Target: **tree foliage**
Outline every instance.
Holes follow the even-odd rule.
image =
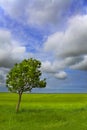
[[[19,104],[20,106],[21,97],[22,93],[27,91],[31,92],[32,88],[42,88],[46,87],[46,79],[41,80],[41,76],[42,74],[40,69],[41,65],[41,62],[35,59],[29,58],[31,59],[26,60],[28,59],[23,60],[21,63],[15,64],[13,68],[11,69],[7,75],[6,84],[7,87],[9,91],[13,92],[17,92],[19,95]]]

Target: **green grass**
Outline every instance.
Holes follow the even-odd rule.
[[[0,93],[0,130],[87,130],[87,94],[23,94],[19,113],[16,113],[15,110],[16,104],[18,99],[18,95],[17,94],[5,93]]]

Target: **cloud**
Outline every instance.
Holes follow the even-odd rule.
[[[60,20],[61,21],[63,20],[62,17],[64,15],[64,11],[65,12],[68,10],[69,6],[71,3],[69,0],[64,0],[66,1],[60,0],[51,0],[53,1],[49,0],[46,1],[42,0],[37,0],[39,1],[34,1],[32,5],[31,4],[30,8],[27,9],[27,13],[29,17],[28,21],[31,23],[32,23],[36,24],[35,23],[40,25],[49,24],[49,23],[52,24],[58,24]]]
[[[26,53],[26,48],[25,47],[20,45],[20,43],[19,43],[13,39],[11,34],[10,31],[6,30],[0,30],[0,67],[4,67],[8,68],[13,66],[14,64],[18,62],[23,58],[24,58],[24,57]]]
[[[41,69],[43,72],[50,73],[55,73],[56,69],[55,71],[54,66],[53,67],[50,61],[44,61],[46,62],[42,62],[42,66]]]
[[[0,74],[0,86],[2,83],[3,85],[5,81],[4,77],[5,76]]]
[[[19,18],[20,19],[24,13],[23,13],[25,9],[26,5],[28,1],[28,0],[23,1],[25,0],[18,0],[20,1],[14,0],[0,0],[0,5],[7,13],[8,14],[13,18]],[[24,5],[25,5],[25,6],[24,7]]]
[[[43,72],[50,73],[55,73],[65,68],[66,65],[65,64],[66,61],[56,61],[58,60],[54,61],[50,62],[52,61],[46,61],[42,62],[42,66],[41,69]]]
[[[87,54],[87,21],[86,23],[87,19],[87,15],[82,15],[84,16],[77,15],[79,16],[76,16],[69,20],[69,24],[67,30],[64,32],[57,32],[52,35],[48,37],[48,39],[45,43],[45,50],[49,51],[53,51],[51,50],[55,51],[53,52],[56,53],[57,56],[65,57],[69,57],[82,55]]]
[[[60,72],[55,74],[54,77],[58,79],[62,79],[63,80],[67,78],[67,76],[66,72],[62,71],[60,71]]]
[[[84,57],[83,59],[83,56],[75,56],[73,57],[67,57],[63,59],[61,59],[61,61],[59,63],[61,67],[61,68],[65,69],[66,68],[71,68],[71,66],[73,66],[77,64],[78,64],[83,61]]]
[[[57,79],[62,79],[63,80],[67,78],[67,76],[66,72],[62,71],[64,69],[65,65],[64,63],[66,62],[60,62],[56,61],[52,63],[49,61],[45,61],[47,62],[42,62],[41,72],[42,71],[46,73],[50,74],[50,76],[55,77]]]
[[[68,29],[67,27],[66,31],[57,32],[49,36],[47,40],[44,44],[44,48],[46,52],[50,51],[53,52],[56,57],[56,58],[62,66],[67,67],[84,70],[87,68],[86,62],[87,64],[87,58],[84,58],[84,56],[87,57],[86,54],[87,56],[87,21],[86,23],[87,19],[87,15],[78,15],[76,16],[75,16],[70,19],[69,18],[68,25]]]
[[[46,61],[42,62],[42,66],[41,69],[43,72],[50,73],[55,73],[59,71],[63,70],[68,67],[71,68],[76,65],[80,63],[81,62],[83,62],[84,58],[80,56],[75,56],[77,57],[69,57],[62,59],[58,59],[57,61],[57,59],[53,61]]]
[[[0,68],[0,85],[4,85],[5,84],[6,76],[6,75],[9,70],[10,69],[5,68],[1,67],[3,68]]]
[[[71,69],[83,70],[87,70],[87,56],[84,56],[84,59],[80,62],[74,65],[70,66]]]
[[[31,24],[35,26],[36,25],[44,25],[48,26],[50,24],[54,26],[57,25],[61,25],[61,23],[63,23],[67,19],[70,14],[72,15],[74,13],[80,12],[82,6],[81,4],[82,2],[75,0],[45,0],[47,1],[43,0],[31,0],[33,1],[27,0],[0,0],[0,4],[1,6],[5,11],[8,14],[13,18],[15,18],[20,21],[21,21],[26,24]],[[76,5],[73,10],[73,13],[71,13],[71,6],[73,6],[73,3],[77,3],[74,5]]]

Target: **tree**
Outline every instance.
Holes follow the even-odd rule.
[[[9,72],[7,75],[6,81],[6,85],[9,91],[13,92],[17,92],[19,95],[18,104],[17,102],[16,111],[17,113],[19,110],[21,99],[23,92],[29,91],[30,93],[33,87],[34,88],[42,88],[46,87],[46,79],[41,80],[41,76],[42,74],[40,69],[41,65],[41,62],[35,59],[29,58],[31,59],[26,60],[28,59],[25,59],[20,63],[17,64],[17,62],[14,66]]]

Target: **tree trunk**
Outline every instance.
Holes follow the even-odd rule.
[[[19,93],[19,97],[17,106],[16,107],[16,112],[20,111],[19,110],[21,99],[22,93]]]

